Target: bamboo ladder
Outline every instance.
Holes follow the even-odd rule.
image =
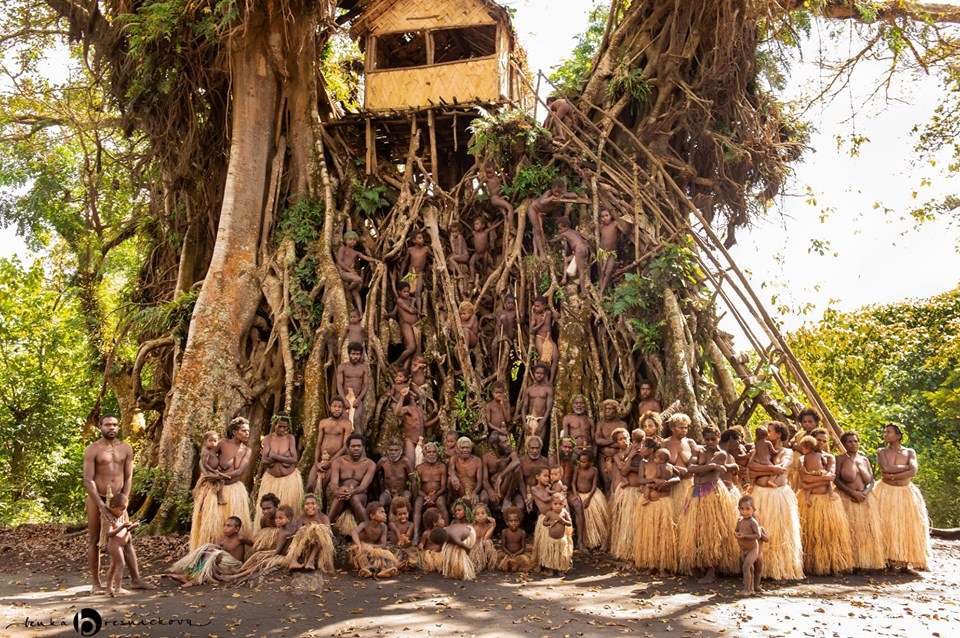
[[[646,170],[604,133],[577,105],[572,104],[580,122],[600,137],[599,149],[594,150],[584,141],[576,130],[560,122],[567,136],[596,166],[596,170],[626,192],[631,192],[636,199],[647,202],[662,226],[677,237],[679,233],[689,234],[698,248],[694,253],[705,274],[705,280],[727,308],[747,338],[762,364],[766,365],[778,387],[788,396],[795,395],[797,387],[781,373],[781,365],[795,379],[810,405],[814,406],[825,417],[832,435],[839,445],[841,430],[834,416],[822,398],[744,274],[702,213],[636,135],[615,118],[607,119],[625,134],[639,153],[651,161],[652,173]],[[638,177],[643,179],[644,185],[676,197],[688,211],[690,224],[681,229],[662,213],[658,205],[637,187]],[[516,71],[531,92],[537,91],[524,70],[512,62]],[[769,345],[764,347],[749,318],[767,338]],[[538,70],[537,83],[543,80],[556,88],[544,74]],[[536,102],[546,106],[539,93],[534,92]],[[587,107],[603,113],[598,106],[586,102]],[[733,298],[725,289],[724,284],[733,292]],[[639,216],[639,207],[635,207],[635,215]],[[746,309],[746,315],[740,311],[741,306]],[[749,380],[743,379],[749,388]]]

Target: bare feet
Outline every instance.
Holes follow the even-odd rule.
[[[127,595],[131,593],[130,591],[121,587],[119,587],[114,590],[110,590],[110,597],[114,597],[122,595]]]
[[[358,575],[361,577],[365,578],[369,578],[373,576],[373,574],[370,569],[365,568],[358,570]]]
[[[714,570],[710,570],[705,573],[703,577],[698,580],[698,584],[712,584],[716,582],[717,578]]]
[[[100,583],[95,583],[91,586],[90,595],[97,595],[107,593],[107,589]]]
[[[156,586],[142,579],[138,579],[131,582],[130,589],[135,590],[155,590]]]
[[[394,567],[386,569],[388,570],[379,571],[376,575],[377,578],[389,578],[397,575],[398,569]]]

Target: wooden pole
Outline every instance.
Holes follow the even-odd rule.
[[[428,110],[428,118],[429,138],[431,161],[431,171],[433,180],[439,187],[439,166],[436,141],[435,118],[434,111],[432,108]]]
[[[372,175],[375,171],[375,135],[374,137],[371,118],[367,117],[365,120],[365,140],[366,148],[365,161],[366,175]]]

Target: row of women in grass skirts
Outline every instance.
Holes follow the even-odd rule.
[[[891,564],[926,570],[930,556],[928,514],[921,494],[910,479],[917,471],[916,454],[902,445],[902,430],[894,424],[884,428],[886,447],[877,452],[882,478],[875,483],[871,464],[859,451],[855,433],[843,434],[843,455],[830,455],[827,432],[805,424],[793,439],[788,425],[773,421],[758,429],[753,446],[744,445],[742,429],[704,430],[701,443],[685,437],[691,420],[684,414],[671,415],[660,436],[650,435],[660,426],[659,415],[646,413],[635,431],[614,431],[613,481],[591,494],[576,494],[584,504],[583,529],[577,529],[589,550],[605,550],[615,558],[633,563],[639,570],[690,575],[737,574],[740,570],[740,551],[735,534],[740,496],[752,495],[758,521],[769,538],[763,545],[763,576],[776,581],[883,568]],[[362,572],[388,574],[414,567],[467,579],[489,567],[522,572],[537,565],[562,572],[572,567],[573,551],[567,486],[555,484],[556,476],[543,471],[528,486],[527,497],[535,516],[531,543],[517,542],[526,532],[508,523],[523,512],[499,512],[506,526],[495,549],[492,531],[470,525],[455,514],[446,534],[431,534],[444,525],[434,508],[425,512],[419,547],[393,533],[387,546],[387,513],[372,502],[364,535],[346,554],[348,564]],[[298,471],[268,485],[286,511],[264,528],[261,511],[253,521],[253,553],[242,562],[216,547],[228,516],[237,516],[245,530],[251,518],[247,493],[241,482],[218,498],[215,484],[198,483],[190,554],[176,565],[205,581],[237,581],[281,569],[333,569],[334,532],[313,496],[301,501],[302,481]],[[352,536],[357,522],[345,514],[335,523],[341,536]],[[577,450],[577,471],[597,471],[588,452]],[[391,509],[389,523],[396,523],[397,508],[408,530],[410,503]],[[244,426],[228,434],[228,439],[249,435]],[[244,466],[241,454],[235,467]]]

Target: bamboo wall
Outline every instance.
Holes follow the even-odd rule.
[[[375,34],[424,29],[487,24],[496,24],[485,7],[475,0],[406,0],[392,5],[369,21],[368,29]]]
[[[421,67],[368,72],[365,78],[365,110],[399,109],[439,105],[442,100],[448,103],[461,102],[497,102],[501,100],[501,90],[500,60],[496,57],[485,58]]]

